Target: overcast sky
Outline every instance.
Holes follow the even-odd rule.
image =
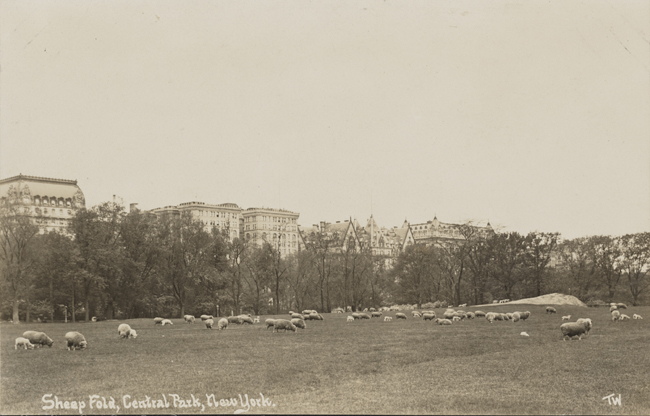
[[[245,207],[279,207],[299,212],[301,225],[355,218],[365,222],[372,212],[379,225],[389,226],[430,221],[436,215],[441,222],[487,221],[508,231],[558,231],[566,238],[600,234],[620,235],[650,230],[650,2],[646,1],[215,1],[0,1],[0,179],[21,174],[78,180],[89,206],[113,199],[113,194],[144,209],[195,201],[217,204],[231,201]]]

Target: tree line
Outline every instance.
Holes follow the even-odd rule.
[[[338,307],[366,308],[402,304],[423,304],[440,301],[455,305],[491,303],[495,299],[516,299],[558,292],[573,295],[584,301],[600,300],[609,302],[622,297],[636,305],[644,300],[650,281],[650,232],[619,236],[594,236],[561,241],[559,233],[532,232],[525,235],[514,232],[481,235],[471,223],[459,226],[463,239],[441,241],[433,245],[418,244],[409,246],[395,258],[375,255],[368,245],[343,242],[338,234],[313,232],[305,236],[306,249],[283,257],[272,241],[259,245],[241,238],[229,239],[229,230],[207,229],[189,213],[178,216],[162,215],[136,210],[127,213],[121,204],[107,202],[88,209],[78,210],[63,232],[39,233],[39,220],[18,204],[0,206],[0,282],[2,290],[1,314],[3,319],[22,320],[88,320],[95,316],[101,319],[123,319],[158,316],[181,317],[185,314],[225,316],[247,312],[255,315],[284,313],[289,310],[313,309],[328,312]]]

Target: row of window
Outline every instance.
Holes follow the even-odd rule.
[[[295,218],[291,218],[271,216],[267,216],[261,215],[263,216],[249,216],[245,217],[245,222],[266,222],[287,223],[297,223],[297,220]]]
[[[68,199],[52,197],[44,196],[33,196],[33,204],[36,205],[49,206],[68,207],[72,207],[73,205],[71,198],[66,198]]]
[[[228,218],[237,219],[240,215],[228,212],[211,211],[207,211],[199,210],[198,213],[199,216],[207,216],[211,217]]]
[[[264,224],[260,224],[258,228],[258,224],[248,224],[245,226],[245,230],[255,230],[260,229],[267,230],[271,230],[293,232],[297,231],[297,226],[288,226],[278,225]]]

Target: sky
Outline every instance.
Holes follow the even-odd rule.
[[[117,197],[144,210],[192,201],[216,204],[231,202],[243,207],[283,208],[300,213],[299,223],[306,227],[320,221],[367,220],[372,214],[381,227],[430,221],[490,223],[503,231],[560,232],[565,239],[591,235],[617,235],[650,231],[650,1],[412,1],[124,1],[66,1],[0,0],[0,179],[19,174],[77,180],[90,207]]]

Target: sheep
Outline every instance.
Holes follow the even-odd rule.
[[[486,313],[482,311],[478,310],[474,312],[474,314],[476,318],[485,317],[486,315]]]
[[[384,322],[387,322],[392,321],[392,317],[389,316],[385,316],[384,318]]]
[[[260,323],[260,317],[258,316],[257,315],[255,319],[254,317],[253,323]]]
[[[617,310],[613,310],[611,314],[612,318],[612,321],[618,321],[620,318],[620,312]]]
[[[512,321],[514,322],[518,322],[521,318],[521,316],[519,312],[516,312],[512,313]]]
[[[474,319],[475,317],[475,313],[473,312],[467,312],[466,315],[467,319]]]
[[[458,316],[454,316],[452,319],[453,322],[456,322],[461,321],[461,318]]]
[[[286,334],[287,329],[288,330],[292,331],[295,333],[297,330],[297,328],[291,321],[282,319],[277,319],[274,324],[274,328],[273,332],[277,332],[281,329],[283,329]]]
[[[84,337],[80,332],[72,331],[65,334],[65,338],[67,342],[67,346],[68,350],[85,349],[87,346],[87,342]]]
[[[396,319],[402,319],[406,320],[407,318],[405,314],[403,313],[396,313]]]
[[[457,311],[453,314],[455,318],[456,317],[460,318],[461,320],[466,318],[467,316],[465,312],[461,311]]]
[[[639,314],[634,314],[633,317],[633,319],[637,320],[638,319],[643,319],[642,316],[638,315]]]
[[[46,345],[49,347],[51,347],[53,343],[53,340],[47,336],[44,332],[30,331],[25,331],[22,336],[27,339],[35,346],[42,347],[40,346]]]
[[[201,315],[201,317],[200,317],[202,321],[205,321],[209,319],[213,319],[213,316],[211,315]]]
[[[506,313],[506,316],[508,320],[513,320],[513,313]]]
[[[243,324],[243,319],[240,317],[242,316],[231,316],[227,318],[228,322],[240,325]]]
[[[302,315],[308,315],[312,313],[313,312],[314,312],[318,313],[314,310],[303,310],[302,313]]]
[[[520,335],[523,336],[529,337],[529,333],[528,335],[526,332],[521,332]]]
[[[627,308],[626,304],[622,303],[618,303],[615,305],[619,308],[617,309],[627,309]]]
[[[552,307],[548,306],[547,308],[546,306],[546,313],[550,314],[557,313],[556,309]]]
[[[301,314],[297,313],[293,313],[290,315],[292,319],[300,319],[304,320],[306,318]]]
[[[356,320],[357,319],[361,319],[361,314],[357,312],[353,312],[351,316]]]
[[[225,318],[220,318],[217,324],[217,329],[220,330],[226,329],[228,326],[228,320]]]
[[[497,314],[493,312],[488,312],[485,317],[486,319],[489,323],[493,323],[496,318]]]
[[[566,320],[569,321],[571,317],[571,315],[566,315],[568,316],[562,316],[562,321]]]
[[[417,318],[421,317],[421,316],[420,312],[416,311],[412,311],[412,315],[414,318],[419,317]]]
[[[294,314],[296,312],[292,311],[289,311],[288,313],[290,316]]]
[[[22,337],[18,337],[15,341],[15,347],[16,351],[19,347],[26,349],[34,349],[34,345],[26,338]]]
[[[567,336],[570,340],[574,336],[578,336],[578,339],[581,340],[582,335],[587,332],[587,322],[580,323],[574,322],[569,323],[565,323],[560,326],[560,328],[563,334],[563,340],[566,341]]]
[[[267,331],[269,328],[273,328],[275,324],[275,319],[267,319],[266,318],[265,323],[267,326]]]
[[[118,327],[118,333],[121,339],[122,338],[131,338],[135,339],[137,336],[137,334],[135,330],[131,328],[128,324],[120,324]]]
[[[314,311],[313,311],[309,314],[308,319],[313,320],[323,320],[323,316]],[[366,315],[366,316],[368,315],[364,314],[362,315]],[[364,319],[366,319],[362,317],[364,316],[361,317]],[[369,316],[368,317],[369,319]]]
[[[195,322],[195,317],[192,315],[185,315],[184,318],[185,322],[189,324],[194,324]]]
[[[164,319],[161,324],[162,326],[167,325],[173,325],[173,322],[172,321],[168,319]]]
[[[212,319],[208,319],[204,321],[203,321],[206,327],[206,329],[212,329],[212,328],[214,324],[214,320]]]
[[[429,320],[433,321],[436,317],[435,313],[426,313],[424,314],[423,315],[423,320]]]
[[[376,309],[372,307],[370,308],[369,309],[370,312],[375,312],[376,310]]]
[[[306,329],[306,322],[303,320],[293,318],[295,319],[291,319],[291,323],[297,327],[297,328]]]
[[[364,312],[368,312],[368,308],[364,308],[363,311]]]
[[[619,318],[619,320],[628,320],[631,318],[627,315],[623,314],[621,314]]]
[[[440,325],[452,325],[452,321],[447,319],[439,319],[439,318],[434,321]]]
[[[445,311],[443,315],[445,319],[447,319],[451,320],[455,316],[455,312],[451,311]]]
[[[248,315],[239,315],[241,322],[237,322],[240,324],[242,324],[246,323],[252,325],[254,323],[252,318]]]
[[[592,327],[592,322],[590,318],[581,318],[577,320],[576,323],[582,324],[586,324],[586,335],[588,335]]]
[[[157,317],[155,318],[154,319],[154,323],[155,325],[159,324],[163,324],[162,323],[164,319],[165,318]]]
[[[499,320],[505,321],[510,319],[506,313],[501,313],[500,315],[501,319]]]
[[[463,304],[458,305],[458,307],[466,307],[467,305],[467,303]]]
[[[356,319],[352,316],[347,316],[347,317],[346,321],[348,322],[352,322]]]
[[[493,300],[493,302],[491,303],[496,304],[500,302],[497,300]]]
[[[526,320],[530,315],[530,312],[528,311],[524,311],[526,312],[520,312],[520,317],[522,320]]]
[[[371,316],[365,313],[362,313],[361,315],[361,319],[371,319]]]
[[[382,316],[383,315],[382,312],[371,312],[371,318],[378,318]]]
[[[619,308],[615,305],[610,306],[610,310],[609,308],[610,314],[613,311],[618,309]]]

